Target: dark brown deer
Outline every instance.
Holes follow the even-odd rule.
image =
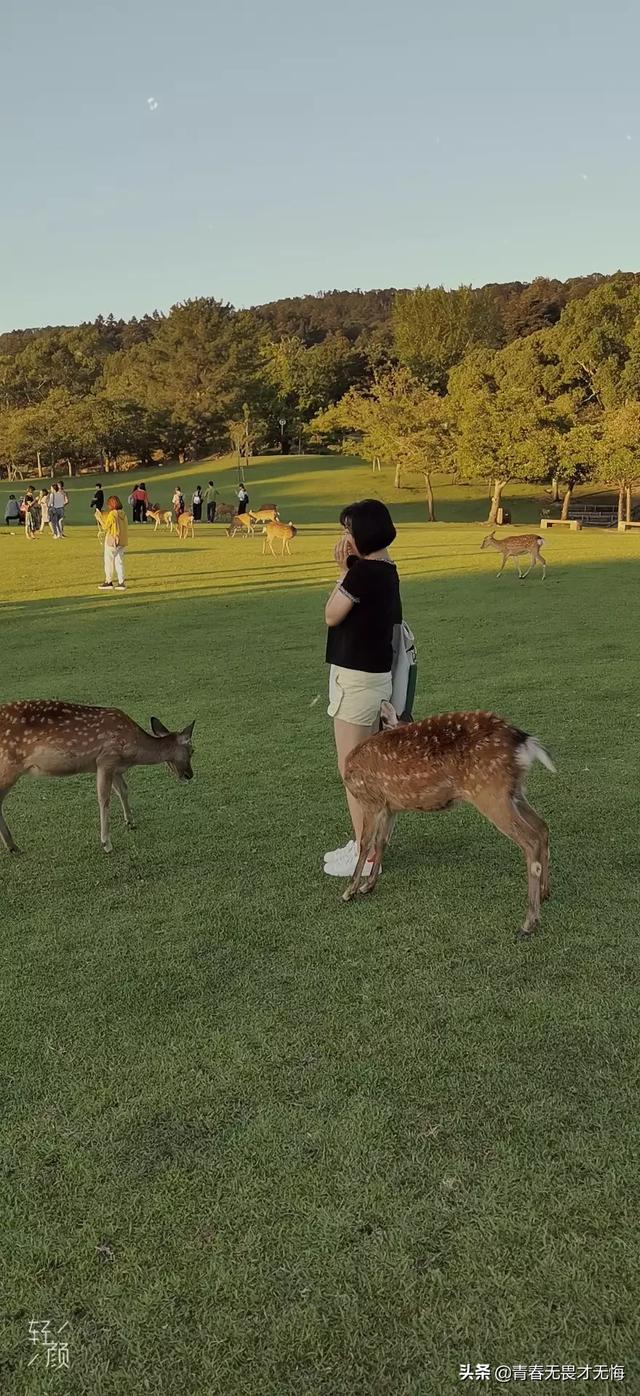
[[[100,839],[105,852],[112,852],[109,824],[109,808],[112,787],[120,799],[127,828],[134,828],[123,771],[137,765],[167,764],[178,780],[192,780],[193,774],[191,763],[193,723],[178,732],[170,732],[157,718],[151,718],[152,736],[121,711],[52,700],[16,702],[0,707],[0,838],[11,853],[19,852],[1,812],[4,797],[22,775],[57,776],[95,772],[100,816]]]
[[[457,802],[468,802],[523,850],[528,871],[528,910],[519,936],[526,937],[533,933],[539,921],[540,902],[548,897],[548,827],[525,799],[523,786],[527,771],[536,760],[552,771],[556,770],[550,757],[536,738],[529,736],[490,712],[436,715],[419,722],[396,725],[369,738],[347,757],[344,784],[364,810],[364,825],[356,871],[343,895],[347,902],[359,891],[370,892],[375,885],[395,815],[404,810],[445,810]],[[370,876],[361,883],[364,864],[370,858],[374,859]],[[388,704],[382,720],[389,721]]]

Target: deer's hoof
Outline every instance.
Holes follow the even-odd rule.
[[[107,842],[103,842],[101,846],[104,852],[108,854],[113,851],[111,840]]]
[[[531,939],[535,933],[536,927],[527,928],[525,925],[517,931],[515,938],[516,942],[523,941],[527,941]]]
[[[136,823],[130,819],[126,826],[128,831],[135,831],[137,827]]]
[[[14,845],[9,846],[9,853],[13,855],[22,855],[22,850],[18,845],[12,844]]]

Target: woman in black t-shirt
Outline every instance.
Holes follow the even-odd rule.
[[[340,517],[345,533],[334,551],[341,577],[324,607],[328,629],[326,660],[331,665],[329,714],[333,719],[339,771],[342,776],[348,754],[378,730],[381,704],[391,698],[392,682],[393,628],[402,618],[398,573],[386,550],[397,534],[387,507],[378,500],[363,500],[344,509]],[[361,807],[346,791],[354,837],[345,846],[325,855],[325,873],[334,876],[351,876],[355,870],[363,819]]]

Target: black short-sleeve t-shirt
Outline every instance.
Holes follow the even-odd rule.
[[[328,629],[326,652],[326,661],[340,667],[371,673],[389,673],[392,667],[394,625],[402,620],[402,613],[398,573],[395,565],[388,562],[350,557],[347,562],[348,570],[340,588],[355,604],[342,622]]]

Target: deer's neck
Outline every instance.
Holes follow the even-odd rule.
[[[175,754],[175,739],[169,735],[157,737],[149,734],[140,729],[137,752],[137,765],[161,764],[173,759]]]

